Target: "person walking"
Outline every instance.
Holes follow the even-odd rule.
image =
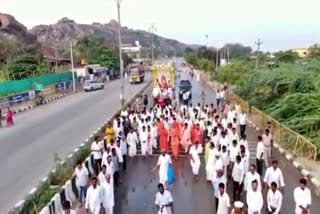
[[[10,107],[8,107],[7,112],[6,123],[7,121],[7,127],[15,126],[14,125],[13,118],[13,114],[14,114],[11,108],[10,110]]]
[[[105,210],[105,214],[113,214],[114,200],[114,187],[113,183],[109,174],[107,174],[106,177],[106,182],[104,182],[101,186],[103,195],[103,199],[102,204]]]
[[[172,127],[170,131],[171,146],[172,150],[173,157],[176,159],[178,159],[179,148],[180,142],[180,137],[178,123],[174,123],[172,126]]]
[[[159,170],[159,183],[163,184],[165,186],[168,180],[168,172],[169,164],[173,164],[172,163],[170,156],[170,155],[167,154],[165,150],[161,150],[161,154],[158,159],[157,165],[154,167],[154,171],[158,166]]]
[[[281,192],[277,189],[277,184],[274,182],[271,183],[271,187],[269,190],[267,194],[267,205],[268,213],[271,214],[279,214],[281,209],[283,197]]]
[[[230,204],[230,200],[229,196],[226,192],[225,189],[225,185],[224,183],[220,183],[219,186],[219,194],[218,205],[217,214],[229,214]]]
[[[262,136],[262,141],[264,145],[264,161],[267,168],[269,166],[269,162],[268,161],[271,157],[271,152],[273,144],[273,137],[269,130],[270,129],[265,129],[265,132]]]
[[[261,191],[258,191],[257,186],[258,188],[258,184],[257,180],[253,180],[251,186],[252,184],[252,186],[251,190],[247,191],[246,201],[247,201],[248,210],[248,214],[261,214],[261,211],[264,203],[263,202],[263,197]]]
[[[280,190],[284,190],[283,189],[285,185],[283,176],[282,172],[278,167],[278,161],[276,160],[274,160],[271,167],[267,168],[264,179],[265,186],[268,188],[270,188],[272,182],[276,182],[277,185]]]
[[[79,203],[81,207],[82,205],[85,201],[86,196],[87,192],[88,179],[89,173],[87,168],[83,165],[82,161],[78,161],[75,170],[74,175],[75,173],[76,183],[77,188],[78,186],[79,194]]]
[[[243,136],[245,134],[246,128],[247,116],[245,112],[243,111],[245,110],[241,110],[241,112],[239,116],[240,130],[240,136]]]
[[[236,157],[236,161],[234,164],[232,172],[233,188],[233,197],[234,201],[236,201],[240,200],[242,189],[242,185],[244,177],[244,169],[243,165],[241,161],[241,156],[239,155],[237,156]]]
[[[137,154],[137,148],[138,138],[137,133],[132,130],[134,129],[130,129],[130,131],[127,136],[127,141],[129,148],[128,154],[130,158],[131,157],[138,155]]]
[[[296,206],[295,210],[295,214],[310,214],[311,198],[311,194],[310,189],[306,187],[307,183],[307,181],[305,178],[301,178],[303,179],[300,179],[300,183],[299,187],[296,187],[294,191],[294,199]]]
[[[155,203],[158,213],[159,214],[172,214],[172,210],[171,208],[173,205],[173,201],[171,193],[167,190],[164,189],[164,185],[161,183],[159,183],[158,186],[158,193],[156,194],[156,198]]]
[[[107,125],[107,127],[105,131],[106,136],[107,144],[110,144],[111,139],[114,139],[115,137],[115,132],[111,123],[110,121]]]
[[[86,212],[89,213],[94,214],[98,214],[100,213],[101,205],[103,201],[103,195],[101,189],[101,188],[97,183],[97,179],[96,177],[92,177],[91,180],[91,185],[88,189],[87,194],[85,205]]]
[[[190,152],[189,150],[190,158],[190,162],[192,169],[192,170],[195,180],[199,180],[199,176],[198,176],[201,163],[199,154],[201,154],[203,150],[202,147],[202,145],[197,141],[196,140],[195,144],[190,147]]]
[[[262,136],[258,136],[258,140],[256,152],[256,161],[257,171],[262,177],[263,167],[264,149],[264,145],[262,141]]]
[[[97,176],[101,170],[102,162],[102,158],[103,144],[100,140],[100,137],[96,135],[94,141],[91,146],[91,150],[93,154],[95,170],[95,175]]]

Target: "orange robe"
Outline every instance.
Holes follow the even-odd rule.
[[[161,128],[159,134],[160,149],[163,150],[165,150],[167,153],[169,149],[168,142],[168,132],[165,128]]]
[[[170,131],[171,143],[172,152],[174,157],[177,157],[179,152],[180,136],[179,130],[178,126],[173,126]]]

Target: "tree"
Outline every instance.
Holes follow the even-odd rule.
[[[226,44],[220,49],[229,49],[229,57],[232,58],[243,56],[249,55],[252,51],[252,48],[248,46],[244,46],[241,44],[237,43],[233,44],[229,43],[227,44]]]
[[[308,51],[309,53],[308,52],[308,57],[313,58],[320,57],[320,45],[318,44],[314,44],[313,46],[309,47]]]
[[[21,54],[15,55],[12,60],[8,63],[8,76],[12,79],[17,80],[15,79],[20,79],[29,78],[27,77],[35,76],[35,73],[37,69],[38,63],[37,59],[33,56],[27,53],[23,53]]]
[[[13,41],[3,36],[0,36],[0,64],[3,64],[8,62],[13,56],[16,52],[18,48],[16,43]]]
[[[294,52],[290,50],[288,51],[284,51],[286,52],[281,51],[274,54],[275,55],[275,59],[277,62],[290,63],[294,62],[299,58],[297,53]]]

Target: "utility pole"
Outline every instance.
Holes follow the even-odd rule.
[[[118,39],[119,51],[120,67],[121,85],[120,99],[121,105],[124,105],[124,85],[123,72],[123,68],[122,51],[121,33],[121,28],[120,9],[122,1],[123,0],[115,0],[117,6],[118,22]]]
[[[70,41],[70,53],[71,63],[72,69],[71,67],[72,71],[72,75],[73,87],[73,91],[74,93],[76,92],[75,79],[74,70],[74,66],[73,51],[73,41]]]
[[[208,35],[205,35],[206,41],[206,48],[208,48]]]
[[[259,38],[258,41],[255,42],[256,46],[257,44],[257,49],[256,62],[255,69],[258,69],[258,60],[260,52],[260,47],[263,43],[263,40],[262,42]]]
[[[219,53],[219,49],[217,49],[216,52],[216,61],[215,65],[216,63],[215,68],[216,73],[218,71],[218,67]]]
[[[152,66],[154,63],[154,34],[157,30],[154,24],[151,24],[148,30],[151,34],[152,40],[152,48],[151,46],[152,52]]]
[[[227,64],[229,64],[229,47],[227,47]]]

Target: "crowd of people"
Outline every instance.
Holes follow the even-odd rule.
[[[155,203],[159,214],[171,214],[171,208],[173,204],[173,198],[168,188],[168,169],[172,161],[171,157],[178,160],[181,153],[188,154],[190,161],[190,165],[195,181],[199,180],[199,171],[201,167],[205,168],[207,182],[212,183],[216,205],[216,214],[240,214],[244,213],[253,214],[268,213],[279,214],[283,205],[283,193],[285,185],[284,178],[281,170],[278,166],[277,160],[271,160],[271,151],[273,140],[271,127],[267,127],[262,134],[257,136],[256,153],[255,157],[250,156],[250,152],[246,135],[247,125],[247,116],[239,105],[232,106],[225,102],[224,94],[220,94],[217,104],[204,105],[206,104],[173,106],[169,105],[162,106],[158,105],[148,110],[145,105],[134,109],[130,106],[124,111],[107,126],[104,137],[96,137],[91,147],[93,155],[95,172],[91,179],[90,185],[88,189],[89,171],[80,161],[75,170],[79,192],[79,199],[80,205],[84,205],[88,213],[97,214],[103,206],[107,214],[113,214],[114,198],[114,188],[121,184],[120,171],[126,171],[127,158],[136,156],[140,147],[139,155],[146,157],[153,154],[155,150],[161,150],[155,170],[159,169],[159,183]],[[300,178],[300,184],[294,191],[294,197],[296,205],[295,214],[310,214],[311,196],[310,190],[306,186],[307,182],[306,178]],[[227,188],[232,189],[230,196],[227,192]],[[254,163],[250,163],[250,159],[255,159]],[[70,207],[67,202],[66,208]],[[265,171],[263,166],[267,167]]]

